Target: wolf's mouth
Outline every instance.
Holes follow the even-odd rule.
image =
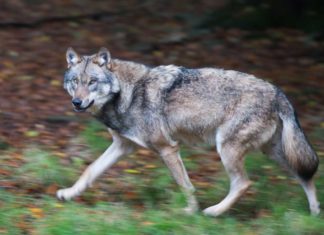
[[[84,107],[74,107],[74,110],[77,112],[83,112],[87,110],[87,109],[93,105],[94,101],[93,99],[89,104],[88,106]]]

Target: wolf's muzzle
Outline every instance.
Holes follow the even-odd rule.
[[[82,100],[78,98],[76,98],[72,100],[72,104],[77,108],[79,108],[81,106],[82,102]]]
[[[74,105],[74,109],[75,111],[79,112],[83,112],[93,105],[94,101],[95,100],[91,101],[86,107],[83,107],[81,106],[82,102],[81,100],[81,104],[77,105],[79,106]],[[74,104],[73,101],[71,102]]]

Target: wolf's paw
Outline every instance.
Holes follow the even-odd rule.
[[[214,217],[218,216],[224,212],[224,210],[217,205],[215,205],[210,207],[209,207],[203,210],[203,214],[207,216],[211,216]]]
[[[59,200],[70,200],[74,197],[79,195],[79,192],[72,187],[70,188],[62,189],[57,191],[56,195]]]
[[[319,203],[316,203],[318,204],[310,207],[311,213],[313,216],[318,216],[320,214],[320,210]]]

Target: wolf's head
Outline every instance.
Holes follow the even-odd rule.
[[[76,111],[84,111],[92,106],[99,109],[117,93],[119,92],[119,84],[116,75],[111,71],[112,63],[109,51],[105,48],[101,48],[98,53],[90,56],[79,56],[72,48],[68,48],[66,55],[68,66],[68,68],[64,76],[64,87],[72,97],[72,103]]]

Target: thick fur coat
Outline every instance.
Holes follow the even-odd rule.
[[[65,75],[64,86],[73,98],[72,102],[77,111],[90,111],[94,116],[108,127],[114,138],[114,143],[99,159],[90,166],[73,187],[58,191],[58,197],[68,199],[79,194],[120,157],[133,151],[139,146],[151,149],[161,156],[187,197],[188,203],[187,212],[191,213],[197,210],[198,204],[193,194],[194,188],[190,181],[179,154],[179,143],[191,144],[204,143],[215,145],[231,181],[230,192],[223,201],[204,210],[205,214],[216,216],[229,209],[249,187],[250,183],[244,169],[244,155],[251,150],[260,149],[297,177],[306,192],[312,214],[319,214],[319,207],[312,178],[318,167],[318,158],[304,136],[292,106],[282,91],[273,85],[252,75],[235,71],[211,68],[190,69],[173,65],[150,67],[137,63],[112,59],[107,49],[101,49],[97,54],[90,56],[80,56],[70,48],[67,52],[68,69]]]

